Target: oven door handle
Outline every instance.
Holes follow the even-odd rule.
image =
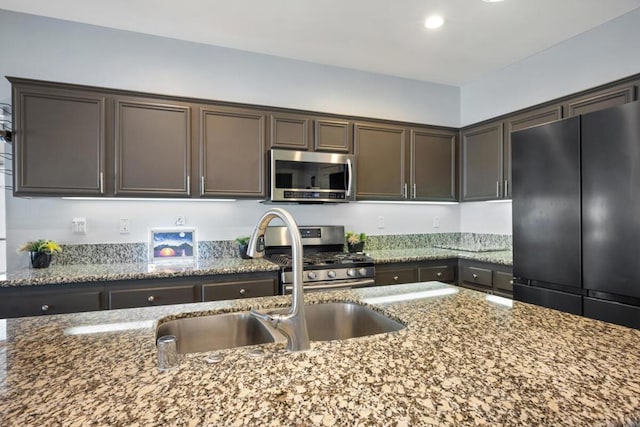
[[[311,291],[316,290],[324,290],[339,289],[343,288],[348,289],[358,287],[370,286],[375,284],[375,279],[365,279],[361,280],[342,282],[317,282],[313,284],[304,284],[303,286],[305,291],[307,290]],[[294,285],[285,285],[284,289],[286,293],[287,292],[291,292]]]

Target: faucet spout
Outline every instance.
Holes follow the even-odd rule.
[[[299,351],[308,350],[310,346],[304,310],[304,295],[302,273],[302,260],[303,252],[300,234],[297,224],[291,214],[282,208],[272,208],[265,212],[259,220],[252,234],[248,243],[247,255],[253,258],[263,258],[264,246],[264,236],[267,226],[273,219],[278,218],[284,223],[289,233],[292,244],[293,283],[292,298],[292,304],[287,314],[279,315],[267,315],[251,309],[250,315],[270,324],[284,333],[287,337],[287,348],[291,351]]]

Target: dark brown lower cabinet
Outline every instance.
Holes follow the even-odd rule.
[[[202,301],[228,300],[229,299],[249,298],[267,296],[272,296],[277,294],[277,280],[274,278],[267,278],[258,280],[224,281],[226,282],[202,284]]]
[[[457,260],[443,260],[441,261],[432,261],[401,263],[380,264],[376,265],[375,282],[376,285],[386,285],[430,281],[455,282]]]
[[[150,279],[47,285],[4,288],[0,288],[0,318],[11,318],[42,315],[140,307],[208,301],[270,296],[277,295],[278,276],[277,272],[258,272],[179,278]]]
[[[512,297],[513,293],[513,286],[512,267],[503,265],[467,260],[459,260],[459,274],[460,280],[458,285],[481,291],[488,292],[507,297]]]
[[[0,318],[11,318],[77,312],[94,311],[106,308],[104,296],[104,287],[98,284],[93,284],[79,287],[74,285],[56,285],[31,287],[5,288],[0,289]]]

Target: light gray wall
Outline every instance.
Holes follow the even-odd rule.
[[[461,88],[461,122],[464,126],[596,86],[640,72],[640,9],[637,9],[544,51],[467,84]]]
[[[441,125],[457,126],[459,121],[459,89],[455,87],[392,77],[156,37],[4,11],[0,10],[0,34],[4,60],[0,61],[0,74],[22,77],[169,94],[409,121]],[[255,201],[230,202],[76,201],[46,198],[29,199],[15,198],[7,191],[7,257],[10,270],[28,265],[26,256],[16,254],[15,249],[26,240],[42,238],[56,239],[63,243],[131,242],[147,241],[149,227],[173,226],[177,215],[186,215],[188,225],[197,227],[199,240],[231,239],[249,232],[260,215],[268,207]],[[342,224],[351,229],[372,234],[391,234],[459,231],[459,205],[418,205],[350,204],[339,206],[288,206],[300,224]],[[87,221],[87,235],[71,234],[72,217],[84,217]],[[10,85],[5,79],[0,79],[0,102],[10,102]],[[131,220],[131,234],[118,234],[118,219],[125,216]],[[385,229],[378,228],[378,216],[384,216]],[[440,228],[432,228],[434,216],[440,217]]]

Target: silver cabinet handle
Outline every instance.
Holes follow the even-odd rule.
[[[504,196],[505,198],[508,197],[508,180],[504,180]]]
[[[190,177],[188,174],[186,182],[187,190],[187,195],[190,196],[191,194],[190,181]]]
[[[104,194],[104,173],[102,172],[100,172],[99,177],[99,190],[100,194]]]
[[[477,280],[478,276],[477,274],[473,274],[472,276],[475,280],[476,278]]]
[[[407,183],[404,183],[403,188],[403,196],[406,200],[407,196]]]
[[[499,198],[500,198],[500,181],[496,181],[496,197]]]
[[[246,294],[246,290],[244,289],[240,289],[240,292],[239,290],[240,295],[244,296]]]
[[[351,159],[347,157],[347,164],[349,177],[347,190],[346,193],[346,197],[350,197],[352,189],[352,183],[354,178],[353,175]]]
[[[45,304],[41,306],[41,310],[43,313],[48,311],[50,307],[46,304]]]
[[[413,199],[416,199],[417,197],[417,187],[415,183],[413,185]]]
[[[399,276],[394,276],[393,280],[394,278],[394,281],[397,281],[399,278]]]
[[[436,276],[439,277],[443,276],[442,275],[442,272],[437,272]]]
[[[205,191],[205,178],[202,174],[200,182],[200,194],[203,195],[204,195]]]
[[[147,298],[148,302],[153,302],[155,301],[155,297],[152,295],[151,295]]]

